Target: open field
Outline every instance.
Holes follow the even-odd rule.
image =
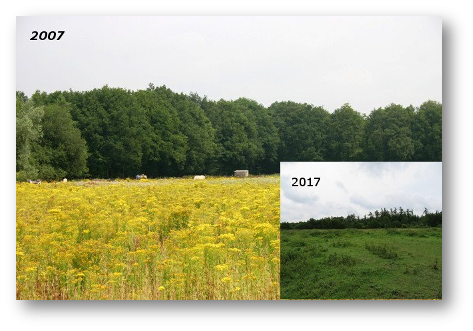
[[[333,230],[281,230],[281,299],[442,299],[442,228],[420,228],[418,229],[373,229],[365,230],[355,229]]]
[[[212,178],[204,180],[176,179],[107,182],[95,181],[32,184],[17,183],[16,255],[17,259],[17,299],[279,299],[279,176],[265,176],[245,179],[229,178]]]

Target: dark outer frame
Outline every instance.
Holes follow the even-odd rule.
[[[171,8],[39,8],[23,10],[14,16],[9,25],[7,56],[8,65],[7,76],[7,218],[7,293],[9,306],[15,318],[28,323],[273,323],[327,323],[331,322],[346,323],[443,323],[453,320],[461,314],[465,305],[466,253],[465,247],[466,221],[466,110],[465,49],[466,31],[462,19],[455,13],[447,9],[431,8],[266,8],[259,7],[251,8]],[[443,272],[442,300],[313,300],[241,301],[32,301],[15,299],[15,178],[15,120],[16,16],[173,16],[178,15],[243,16],[442,16],[443,138],[443,166],[442,170],[443,200]]]

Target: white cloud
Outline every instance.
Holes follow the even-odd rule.
[[[318,218],[330,216],[344,216],[351,214],[362,216],[377,209],[386,208],[394,208],[413,209],[415,214],[422,214],[425,208],[433,211],[442,209],[442,162],[281,162],[281,221],[302,221],[312,218]],[[317,187],[293,187],[291,177],[321,177],[320,181]]]

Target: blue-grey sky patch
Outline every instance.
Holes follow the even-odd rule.
[[[295,190],[289,190],[284,192],[284,197],[285,197],[295,203],[307,205],[308,204],[315,204],[319,199],[319,197],[315,195],[306,195]]]
[[[345,192],[348,193],[345,187],[342,182],[338,181],[337,180],[335,184]]]
[[[247,17],[159,16],[155,17],[83,16],[17,17],[16,88],[30,96],[36,90],[51,92],[58,90],[89,90],[106,85],[134,90],[146,88],[150,82],[157,86],[164,85],[179,93],[196,92],[213,100],[247,97],[267,106],[274,102],[288,100],[322,106],[331,112],[348,102],[359,112],[368,113],[374,109],[394,103],[417,106],[428,100],[442,101],[442,20],[437,17],[396,16],[382,17],[335,17],[311,16]],[[60,41],[31,41],[32,31],[64,30],[65,34]]]
[[[350,203],[353,205],[359,206],[365,209],[373,210],[380,207],[375,204],[374,203],[367,200],[362,196],[357,194],[353,194],[349,199]]]
[[[442,211],[442,162],[281,162],[281,221],[304,221],[310,218],[318,218],[334,216],[345,216],[352,214],[363,216],[382,208],[392,209],[400,207],[413,210],[415,214],[421,215],[426,207],[429,211]],[[302,178],[321,177],[318,187],[293,187],[291,177]]]

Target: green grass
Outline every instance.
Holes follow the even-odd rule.
[[[442,299],[442,228],[425,228],[423,229],[373,229],[365,230],[355,229],[333,230],[281,230],[281,299]]]

